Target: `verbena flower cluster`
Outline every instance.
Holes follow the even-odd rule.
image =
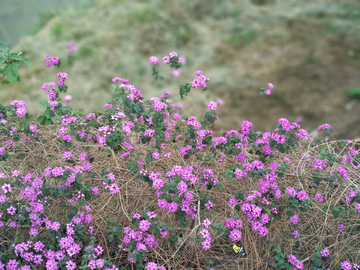
[[[104,105],[104,114],[90,113],[86,115],[77,114],[74,109],[61,105],[60,94],[68,91],[65,82],[69,75],[59,71],[57,85],[53,82],[46,82],[40,88],[47,91],[48,101],[39,103],[46,111],[34,122],[27,113],[24,101],[14,100],[6,107],[0,104],[0,130],[3,135],[0,150],[0,161],[9,162],[20,146],[42,141],[44,126],[56,131],[56,146],[49,155],[54,157],[58,152],[61,162],[67,162],[68,166],[57,166],[55,161],[38,174],[28,172],[22,168],[11,168],[1,167],[0,228],[11,230],[14,234],[19,226],[28,225],[29,229],[27,240],[15,240],[11,247],[12,254],[0,262],[0,270],[29,269],[42,266],[48,269],[64,269],[73,270],[84,264],[90,269],[120,269],[104,253],[104,247],[96,244],[91,203],[101,191],[121,196],[121,189],[114,168],[105,168],[101,173],[103,180],[100,185],[81,184],[93,171],[93,153],[88,146],[96,144],[96,152],[122,150],[120,157],[136,180],[149,185],[156,207],[149,209],[145,206],[142,213],[133,213],[129,226],[119,227],[111,223],[121,244],[121,252],[127,254],[127,261],[140,269],[167,269],[166,261],[152,261],[155,253],[167,244],[176,246],[176,253],[188,238],[201,243],[203,251],[210,251],[218,241],[229,246],[243,238],[242,230],[246,227],[254,234],[262,238],[268,236],[271,225],[285,218],[289,227],[294,229],[293,235],[300,251],[296,258],[292,253],[288,255],[288,268],[305,269],[306,258],[301,255],[303,234],[296,230],[310,208],[319,208],[328,195],[317,192],[309,192],[296,172],[292,154],[302,147],[310,147],[313,142],[297,122],[290,123],[287,119],[280,117],[278,127],[272,132],[254,132],[251,121],[243,120],[239,130],[231,130],[216,138],[210,128],[218,118],[216,110],[219,102],[209,101],[207,107],[210,111],[201,119],[180,114],[177,108],[173,106],[168,92],[144,102],[142,92],[126,79],[116,77],[112,78],[117,94],[112,103]],[[323,183],[331,187],[348,180],[350,176],[347,167],[356,171],[360,168],[358,151],[349,145],[341,156],[324,148],[320,152],[320,156],[313,157],[305,151],[301,152],[301,166],[315,170],[310,187],[318,187]],[[356,215],[360,210],[360,190],[356,188],[346,190],[343,206],[326,205],[324,213],[332,206],[334,220],[341,213]],[[186,95],[193,88],[207,89],[207,83],[210,79],[199,70],[193,73],[198,77],[180,87],[180,96]],[[66,219],[49,215],[47,209],[53,202],[52,196],[64,198],[67,213]],[[162,62],[176,69],[187,62],[174,51],[161,58]],[[331,257],[331,245],[318,250],[321,258],[312,262],[314,267],[323,265],[322,259]],[[225,192],[226,196],[220,200],[213,194],[223,192],[229,180],[238,183],[239,189]],[[14,190],[18,185],[26,211],[22,211],[22,206],[14,201]],[[60,60],[56,57],[46,56],[46,67],[60,66]],[[213,212],[225,210],[235,212],[238,216],[220,218]],[[180,226],[188,227],[190,235],[185,234],[185,229],[173,229],[170,219],[181,221]],[[254,189],[243,192],[240,187],[250,179],[256,185]],[[358,265],[343,260],[340,267],[344,269],[359,269]],[[291,185],[284,185],[282,177],[295,176]],[[173,158],[180,160],[178,164],[163,168]],[[158,65],[159,59],[153,55],[149,59],[151,64]],[[274,86],[269,82],[269,89],[265,93],[269,95]],[[318,129],[330,129],[330,125],[324,124]],[[286,154],[281,161],[274,159],[281,154]],[[280,256],[277,264],[285,264],[285,260]],[[355,232],[350,229],[345,237],[350,237]],[[344,230],[345,226],[341,223],[337,229]],[[69,50],[75,51],[74,46],[68,45]],[[153,69],[155,79],[160,77]],[[49,240],[44,240],[45,231]],[[160,214],[168,218],[159,218]]]

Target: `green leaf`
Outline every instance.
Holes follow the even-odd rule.
[[[16,55],[10,55],[9,58],[11,59],[18,60],[22,60],[22,57],[20,57]]]
[[[48,101],[38,101],[36,104],[41,107],[46,109],[48,106]]]
[[[2,52],[2,56],[6,58],[8,58],[10,56],[10,52],[9,48],[6,47]]]
[[[17,81],[18,75],[18,67],[16,65],[12,64],[9,64],[5,67],[4,72],[7,77],[11,82],[15,83],[16,79]]]
[[[280,257],[282,256],[276,255],[274,257],[278,262],[278,264],[284,263],[284,260]]]
[[[115,149],[115,142],[114,141],[110,141],[109,143],[109,147],[112,149]]]
[[[0,44],[2,44],[6,45],[6,42],[4,40],[0,39]]]
[[[53,123],[52,119],[48,118],[47,118],[45,122],[45,126],[50,125]]]
[[[36,121],[37,122],[43,125],[45,125],[46,117],[43,115],[42,115],[38,117]]]
[[[0,65],[2,65],[6,60],[6,58],[2,57],[0,57]]]
[[[281,248],[279,247],[274,248],[276,247],[272,247],[271,250],[279,254],[280,252],[281,254]]]
[[[317,259],[313,261],[313,264],[318,267],[322,266],[322,260],[321,259]]]
[[[336,211],[340,211],[341,209],[337,206],[333,206],[332,209]]]
[[[20,57],[22,58],[21,61],[22,62],[26,65],[29,65],[27,66],[31,67],[31,62],[29,61],[30,60],[25,57]]]
[[[282,263],[284,264],[278,264],[278,266],[282,269],[289,269],[290,266],[291,268],[291,265],[286,263]]]

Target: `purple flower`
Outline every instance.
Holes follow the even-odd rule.
[[[167,206],[168,212],[176,213],[174,212],[176,212],[178,208],[178,204],[175,202],[171,202],[173,203],[169,203]]]
[[[242,228],[243,226],[242,222],[239,218],[239,220],[236,220],[235,223],[236,228]]]
[[[181,194],[187,191],[188,187],[186,183],[183,181],[181,181],[177,186],[177,187],[179,194]]]
[[[208,108],[212,110],[215,110],[217,106],[216,102],[212,101],[210,101],[207,105]]]
[[[245,175],[243,171],[241,169],[237,168],[236,169],[234,172],[235,176],[238,178],[240,178]]]
[[[206,239],[210,237],[210,234],[208,230],[206,229],[202,229],[200,232],[200,233],[204,239]]]
[[[139,228],[140,230],[145,232],[146,231],[150,228],[151,224],[149,221],[145,220],[141,220],[139,226]]]
[[[304,201],[306,200],[308,196],[306,192],[304,191],[300,191],[299,193],[298,191],[297,197],[299,200]]]
[[[202,242],[201,243],[203,247],[203,249],[207,250],[211,247],[211,243],[210,240],[212,239],[208,238],[204,241]]]
[[[178,77],[182,74],[181,73],[180,69],[175,69],[172,73],[174,77]]]
[[[57,57],[53,57],[52,56],[51,61],[54,65],[58,64],[59,60],[59,58]]]
[[[295,215],[291,217],[290,218],[290,222],[294,224],[297,224],[299,219],[298,216],[299,215]]]
[[[155,152],[152,153],[152,156],[154,159],[158,159],[160,157],[159,153],[155,151]]]
[[[213,203],[209,200],[208,199],[208,203],[205,204],[205,205],[208,210],[213,207]]]
[[[330,129],[331,126],[328,124],[326,123],[318,127],[318,130],[325,129]]]
[[[297,261],[296,257],[294,255],[290,254],[289,253],[288,259],[289,257],[289,262],[294,265]]]
[[[210,220],[207,218],[203,221],[202,225],[206,227],[206,228],[210,227],[208,226],[212,224]]]
[[[341,264],[341,268],[345,270],[351,270],[352,268],[352,264],[351,263],[347,261],[343,261]]]
[[[323,198],[321,194],[319,193],[318,192],[315,196],[315,199],[319,201],[319,202],[323,202]]]
[[[288,192],[289,195],[293,197],[295,197],[297,194],[296,190],[292,187],[290,186],[286,188]]]
[[[163,63],[169,63],[170,61],[170,56],[164,56],[162,59]]]
[[[72,43],[68,43],[65,47],[73,52],[76,52],[77,50],[77,46],[76,45]]]
[[[227,229],[229,229],[234,228],[235,224],[234,220],[233,219],[230,219],[226,220],[226,225],[225,225]]]
[[[25,108],[17,108],[16,110],[16,114],[20,117],[24,116],[25,114],[26,116],[26,112],[27,112]]]
[[[145,270],[157,270],[158,269],[158,265],[157,264],[153,262],[149,262],[145,268],[147,269]]]
[[[18,208],[15,208],[12,204],[8,209],[7,207],[7,212],[12,215],[15,214],[15,213],[17,209]]]
[[[169,53],[170,57],[170,58],[177,57],[177,53],[175,52],[171,52]]]
[[[321,251],[320,252],[323,257],[328,257],[329,255],[329,250],[326,248],[325,248]]]
[[[157,57],[153,56],[149,58],[149,59],[152,65],[153,64],[157,64],[159,60],[158,59]]]
[[[238,202],[238,201],[235,197],[231,197],[233,198],[230,198],[228,202],[230,206],[235,207]]]
[[[267,89],[266,91],[263,92],[267,95],[270,95],[271,93],[271,89]]]
[[[137,245],[137,250],[141,250],[142,251],[146,250],[146,245],[142,243],[138,242]]]
[[[265,227],[260,227],[260,229],[258,231],[259,235],[262,236],[266,236],[268,233],[268,229]]]
[[[230,237],[232,241],[239,241],[242,237],[242,235],[240,231],[236,229],[232,230],[229,236]]]
[[[72,101],[72,96],[70,95],[65,95],[63,99],[64,102],[68,102]]]

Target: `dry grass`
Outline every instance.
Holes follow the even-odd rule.
[[[116,153],[108,148],[91,143],[83,146],[77,153],[85,152],[94,156],[91,173],[82,173],[81,183],[99,186],[100,193],[88,202],[92,209],[94,233],[105,253],[115,262],[127,269],[134,269],[127,260],[127,253],[119,251],[118,245],[125,245],[120,236],[109,244],[107,232],[109,219],[115,221],[123,227],[128,226],[135,228],[130,222],[134,213],[142,213],[146,209],[157,212],[156,221],[165,223],[174,227],[174,231],[169,231],[169,236],[183,234],[174,245],[170,245],[167,240],[159,238],[159,246],[151,250],[147,255],[149,261],[154,261],[169,268],[179,266],[175,269],[202,269],[212,259],[214,269],[270,269],[265,260],[274,256],[274,252],[269,251],[271,246],[280,246],[285,254],[297,254],[307,266],[311,259],[315,244],[319,244],[320,238],[330,250],[335,259],[324,264],[332,270],[337,264],[346,259],[353,262],[359,261],[359,251],[358,230],[343,238],[337,227],[341,222],[349,229],[359,227],[359,213],[349,215],[345,218],[334,219],[330,210],[324,211],[324,206],[345,205],[345,193],[350,188],[358,188],[360,183],[358,176],[359,172],[345,165],[350,178],[337,187],[331,187],[323,179],[317,188],[309,189],[314,169],[301,157],[301,153],[309,154],[313,158],[318,157],[319,148],[335,146],[326,143],[310,148],[303,146],[291,155],[286,155],[291,160],[287,174],[277,180],[277,183],[283,187],[292,186],[306,191],[312,199],[315,193],[322,193],[325,202],[320,203],[313,199],[309,212],[298,212],[300,221],[297,225],[290,224],[284,212],[281,221],[272,221],[267,237],[259,237],[257,233],[252,231],[250,225],[241,211],[237,211],[226,202],[240,189],[245,195],[258,188],[258,179],[249,177],[227,180],[219,175],[235,164],[234,159],[227,156],[224,162],[197,160],[195,154],[185,161],[173,147],[171,159],[161,158],[149,164],[147,170],[164,174],[175,165],[186,164],[193,166],[199,165],[212,169],[224,187],[223,191],[217,188],[209,191],[199,183],[192,205],[199,205],[200,194],[207,192],[214,204],[213,211],[199,210],[199,219],[191,224],[191,219],[186,219],[187,227],[182,227],[180,222],[174,215],[157,207],[157,198],[152,187],[136,178],[127,168],[127,161],[119,157],[125,150],[121,149]],[[56,125],[39,128],[39,132],[43,134],[40,142],[32,141],[26,144],[20,143],[9,161],[0,163],[0,171],[10,174],[11,170],[18,169],[21,175],[42,173],[46,167],[75,166],[83,164],[77,160],[74,164],[65,163],[60,150],[54,152],[54,148],[59,146]],[[212,248],[205,252],[198,241],[194,238],[202,226],[200,222],[207,217],[213,222],[222,222],[235,215],[243,220],[244,226],[241,230],[243,236],[242,240],[248,255],[247,259],[234,254],[231,248],[232,244],[228,238],[218,234],[212,227],[210,231],[212,240]],[[20,242],[28,239],[29,227],[23,226],[16,229],[6,228],[0,232],[3,239],[0,246],[3,251],[7,250],[15,237],[20,236]],[[61,195],[57,197],[49,197],[49,207],[45,207],[45,213],[51,219],[56,218],[64,222],[65,209],[58,204],[66,199]],[[102,185],[103,178],[102,171],[108,167],[116,177],[116,182],[120,190],[116,195],[103,190]],[[292,230],[298,230],[301,235],[302,252],[295,248],[300,244],[291,236]],[[18,190],[13,193],[13,202],[25,207],[25,201],[20,199]],[[55,186],[61,184],[58,180],[43,178],[45,183]],[[281,164],[285,154],[277,153],[275,160]],[[335,169],[335,164],[324,171],[324,178]],[[249,148],[246,152],[248,162],[258,158],[248,153]],[[43,228],[38,232],[43,235],[42,239],[50,241],[44,234],[46,230]],[[287,195],[283,195],[280,200],[283,204],[287,204]],[[139,160],[145,157],[147,150],[143,148]],[[133,146],[142,148],[139,144],[133,141]],[[5,141],[2,135],[0,142]],[[353,143],[358,144],[360,140]]]

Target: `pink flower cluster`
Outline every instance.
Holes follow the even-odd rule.
[[[321,255],[324,257],[328,257],[329,255],[330,254],[328,249],[326,248],[324,248],[324,249],[320,251]]]
[[[318,130],[325,129],[329,129],[332,127],[328,124],[326,123],[318,127]]]
[[[72,43],[68,43],[65,47],[68,49],[73,52],[77,52],[77,46],[76,45]]]
[[[56,78],[57,77],[61,78],[58,80],[58,86],[64,86],[64,82],[66,78],[67,79],[68,78],[68,74],[64,72],[60,72],[56,74]]]
[[[10,105],[16,107],[12,110],[15,111],[16,115],[19,117],[25,116],[27,112],[27,110],[25,108],[25,102],[20,100],[14,100],[10,102]]]
[[[290,254],[289,257],[289,262],[297,268],[295,269],[304,269],[304,266],[302,262],[297,259],[294,255]]]
[[[192,82],[191,80],[192,87],[197,88],[198,88],[200,85],[202,89],[205,89],[206,87],[206,82],[209,81],[209,78],[203,75],[202,76],[202,72],[203,71],[199,70],[194,73],[199,78],[195,78]]]
[[[268,87],[270,88],[263,92],[266,94],[269,95],[271,94],[272,87],[273,89],[273,84],[272,83],[268,83]]]
[[[212,101],[210,101],[207,105],[208,108],[212,110],[216,110],[217,104],[216,102]]]
[[[57,65],[59,62],[59,58],[57,57],[50,57],[50,55],[46,55],[45,59],[46,61],[46,65],[49,69],[52,65]]]
[[[149,58],[149,62],[150,60],[151,64],[155,64],[154,65],[158,63],[158,61],[159,61],[157,57],[153,56]]]

